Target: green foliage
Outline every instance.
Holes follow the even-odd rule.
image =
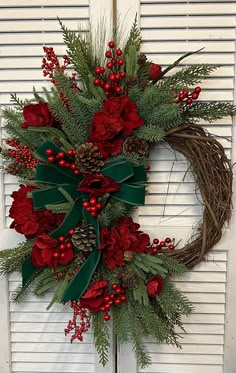
[[[162,258],[159,256],[148,255],[143,253],[136,253],[132,264],[136,266],[144,272],[161,276],[163,278],[165,277],[167,273],[167,269],[164,267]]]
[[[92,320],[92,326],[94,334],[94,340],[95,346],[98,352],[99,358],[99,362],[104,366],[107,364],[108,360],[108,356],[110,344],[109,339],[110,341],[108,322],[104,321],[103,314],[100,312],[96,313],[91,314]]]
[[[146,118],[151,116],[154,110],[154,109],[158,108],[159,105],[165,104],[165,105],[174,103],[173,102],[173,95],[172,91],[166,90],[168,91],[161,91],[158,87],[154,86],[150,86],[144,90],[140,98],[136,103],[139,109],[139,115],[145,119],[146,121]]]
[[[155,126],[159,127],[165,131],[169,129],[173,128],[181,124],[182,120],[182,111],[179,105],[174,103],[170,103],[172,104],[163,104],[155,108],[154,109],[151,114],[147,115],[146,120],[146,125]]]
[[[54,214],[61,213],[68,213],[68,212],[71,208],[71,204],[67,202],[63,202],[65,203],[53,204],[48,204],[45,206],[47,210],[48,210],[54,213]]]
[[[169,274],[174,276],[177,277],[181,277],[187,272],[187,268],[181,263],[171,257],[170,257],[163,255],[161,258],[163,262],[163,266],[165,267]]]
[[[193,121],[194,120],[195,122],[201,119],[210,122],[220,119],[226,116],[232,116],[236,114],[236,108],[233,104],[221,102],[194,102],[191,106],[187,106],[183,108],[183,122],[185,123],[189,123],[189,120]]]
[[[11,93],[10,95],[11,99],[9,100],[14,103],[14,107],[16,110],[17,111],[22,112],[22,111],[24,107],[25,106],[33,102],[33,100],[27,100],[29,99],[21,100],[19,99],[15,93]]]
[[[40,137],[39,135],[32,132],[27,129],[23,129],[19,126],[24,122],[24,119],[21,113],[15,110],[10,108],[11,109],[5,109],[2,111],[4,119],[5,119],[4,127],[6,131],[9,136],[9,138],[17,138],[20,142],[21,144],[26,145],[27,145],[32,148],[36,147],[42,143],[42,139],[45,139],[45,137],[41,138]]]
[[[156,126],[146,125],[141,126],[143,127],[138,128],[135,132],[135,136],[136,136],[145,140],[152,143],[156,143],[163,140],[165,135],[165,134],[164,130]]]
[[[140,282],[139,287],[134,289],[132,289],[133,293],[134,300],[141,304],[141,305],[148,306],[149,302],[149,299],[147,291],[145,282]]]
[[[116,220],[121,217],[125,216],[129,216],[135,209],[135,207],[124,202],[116,200],[117,199],[111,198],[110,198],[108,202],[101,212],[101,216],[98,219],[99,223],[102,227],[106,226],[110,226],[115,223],[113,222]]]
[[[199,65],[194,65],[184,68],[172,75],[158,82],[158,86],[160,90],[170,90],[179,92],[183,90],[183,89],[187,89],[196,84],[207,78],[214,70],[219,67],[215,65],[205,64],[197,64]]]
[[[66,274],[65,277],[62,281],[58,282],[57,281],[57,285],[55,285],[54,292],[53,296],[48,306],[47,305],[47,310],[49,310],[55,302],[56,303],[61,303],[61,300],[65,291],[68,286],[69,279],[73,271],[74,267],[72,265]],[[52,285],[52,282],[51,284],[48,285]]]
[[[67,53],[70,59],[74,66],[75,71],[77,71],[86,87],[88,88],[89,84],[88,78],[89,74],[93,74],[95,68],[97,64],[97,61],[93,54],[92,46],[88,39],[85,38],[85,33],[81,32],[76,33],[66,28],[60,20],[59,21],[62,31],[64,41],[67,46]]]
[[[29,239],[28,240],[22,243],[18,244],[16,248],[10,249],[8,249],[0,251],[0,275],[9,273],[20,270],[22,265],[26,258],[30,255],[34,241]]]
[[[142,98],[143,94],[143,90],[137,85],[134,86],[130,89],[128,94],[131,101],[135,102],[136,103]]]
[[[142,41],[141,37],[141,33],[139,27],[138,28],[138,23],[137,14],[136,14],[134,22],[132,26],[126,43],[124,48],[123,55],[124,59],[126,59],[126,57],[129,52],[130,46],[135,46],[137,52],[138,50],[139,52],[141,45],[141,41]]]
[[[136,46],[133,44],[131,44],[127,52],[126,59],[126,72],[128,77],[131,76],[136,76],[137,74],[138,68],[139,66],[137,62],[137,53]]]

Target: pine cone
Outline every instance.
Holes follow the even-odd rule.
[[[128,76],[125,83],[126,83],[127,88],[130,88],[138,84],[139,81],[137,76],[133,75],[135,76]]]
[[[79,267],[85,262],[86,258],[85,253],[83,252],[79,252],[75,255],[74,260],[75,262],[78,266]]]
[[[94,273],[90,282],[89,286],[91,286],[98,282],[101,278],[102,277],[98,274],[100,273],[95,272]]]
[[[58,281],[64,280],[65,277],[67,273],[67,270],[60,270],[62,271],[55,272],[54,275],[53,274],[55,280]]]
[[[134,136],[135,137],[128,137],[125,141],[123,145],[123,149],[124,153],[129,154],[136,154],[140,157],[145,158],[147,158],[149,153],[149,145],[145,140]]]
[[[145,54],[144,53],[140,53],[138,57],[137,62],[140,66],[144,65],[147,60],[147,58]]]
[[[77,166],[81,173],[94,173],[99,172],[101,168],[104,164],[102,155],[99,151],[97,146],[95,146],[91,143],[87,143],[79,146],[77,150],[75,158],[75,162]]]
[[[96,244],[96,237],[93,226],[89,224],[83,222],[79,227],[75,228],[75,232],[72,236],[72,242],[73,244],[78,250],[86,253],[92,251],[94,247]]]
[[[145,79],[141,81],[140,84],[140,88],[144,90],[148,87],[150,86],[150,81],[146,79]]]
[[[121,284],[129,288],[138,288],[139,284],[139,279],[137,275],[134,272],[125,270],[123,267],[117,267],[114,271],[113,273],[114,275]]]
[[[21,165],[15,162],[9,164],[5,167],[4,171],[9,174],[17,176],[20,176],[21,175],[22,167]]]

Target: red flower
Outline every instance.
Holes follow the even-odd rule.
[[[108,292],[108,282],[105,280],[99,280],[98,282],[91,286],[92,287],[88,290],[86,292],[80,299],[80,303],[81,307],[86,308],[91,312],[95,312],[94,313],[99,311],[101,307],[105,302],[104,298]]]
[[[21,124],[22,129],[23,128],[27,128],[28,126],[39,127],[49,127],[53,125],[54,121],[54,119],[51,112],[50,112],[48,104],[43,102],[38,102],[40,103],[26,105],[23,109],[23,114],[25,121],[25,122]]]
[[[163,285],[164,281],[161,277],[155,275],[151,277],[146,286],[147,286],[147,291],[149,296],[154,297],[155,297],[161,293],[163,289]]]
[[[115,181],[109,177],[102,174],[87,174],[80,184],[78,188],[79,191],[84,192],[91,193],[91,196],[96,197],[102,196],[106,193],[111,193],[119,190],[120,189],[120,185]]]
[[[120,137],[115,137],[117,138],[112,139],[112,141],[94,142],[93,144],[97,146],[99,150],[99,151],[104,157],[106,161],[110,155],[113,156],[118,155],[122,150],[122,145],[124,141],[124,138]]]
[[[156,79],[161,75],[162,71],[162,67],[160,65],[153,63],[150,64],[149,78],[152,80]]]
[[[60,226],[65,215],[63,214],[54,214],[50,211],[44,210],[35,211],[33,208],[33,204],[32,199],[27,197],[27,194],[32,191],[36,187],[21,185],[18,191],[13,192],[11,196],[14,200],[10,209],[9,216],[14,220],[9,227],[15,229],[18,233],[23,234],[28,238],[32,238],[40,234],[47,232],[51,232],[59,226]]]
[[[66,248],[62,251],[59,250],[59,244],[57,240],[45,234],[41,234],[43,235],[38,236],[36,240],[32,249],[32,255],[31,259],[33,264],[37,267],[42,267],[44,266],[53,267],[55,271],[58,264],[64,265],[68,263],[72,260],[74,255],[72,248]]]
[[[103,111],[102,111],[95,113],[93,117],[93,123],[90,127],[90,135],[92,140],[98,141],[102,141],[111,139],[115,137],[123,128],[123,122],[120,117],[119,114],[111,115],[110,114]]]
[[[150,243],[150,239],[148,235],[138,230],[140,228],[140,224],[134,223],[131,217],[127,218],[123,218],[118,221],[119,225],[108,230],[108,228],[103,228],[100,233],[100,237],[101,243],[97,250],[103,250],[102,254],[105,261],[108,267],[113,270],[117,266],[124,266],[125,264],[123,257],[123,251],[144,252],[147,248]]]
[[[90,135],[91,141],[99,147],[99,151],[106,157],[110,155],[117,155],[121,150],[121,146],[124,141],[121,136],[123,134],[127,136],[131,135],[134,129],[144,125],[144,120],[138,114],[138,108],[134,102],[132,102],[128,96],[123,96],[119,97],[112,97],[104,101],[103,106],[103,110],[94,114],[93,121],[90,127]]]

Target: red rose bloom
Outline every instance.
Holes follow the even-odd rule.
[[[72,248],[66,248],[61,252],[59,248],[59,244],[57,240],[45,234],[43,234],[38,236],[36,240],[32,249],[32,255],[31,259],[33,264],[37,267],[42,267],[44,266],[53,267],[55,271],[58,264],[65,265],[70,262],[73,258],[74,254]]]
[[[26,105],[23,109],[23,114],[25,121],[25,122],[21,124],[21,128],[26,128],[30,126],[35,127],[49,127],[53,125],[54,119],[51,112],[50,112],[48,104],[43,102],[38,102],[40,103]]]
[[[162,67],[160,65],[153,63],[151,63],[150,68],[149,74],[149,78],[152,80],[156,79],[161,75],[162,71]]]
[[[80,299],[80,303],[81,307],[86,308],[91,312],[95,313],[99,311],[101,307],[105,302],[104,298],[108,292],[108,282],[105,280],[99,280],[98,282],[91,286],[92,287],[88,290],[86,292]]]
[[[119,190],[120,189],[120,185],[115,181],[109,177],[102,174],[87,174],[80,184],[78,188],[79,191],[84,192],[90,193],[92,197],[98,197],[103,195],[106,193],[111,193]]]
[[[146,286],[147,286],[147,291],[149,296],[154,297],[155,297],[161,293],[162,292],[164,280],[160,277],[155,275],[151,277]]]
[[[119,225],[108,230],[108,228],[103,228],[100,233],[100,239],[101,243],[97,250],[103,250],[102,254],[105,261],[108,267],[113,270],[117,266],[124,266],[125,264],[123,257],[123,251],[144,252],[147,248],[150,243],[150,239],[148,235],[138,230],[140,226],[139,224],[133,222],[131,217],[128,218],[123,218],[118,221]]]
[[[64,218],[65,214],[54,214],[50,211],[44,210],[35,211],[33,208],[33,204],[32,199],[27,197],[27,194],[32,191],[36,187],[21,185],[18,191],[13,192],[11,196],[14,200],[11,207],[9,212],[9,216],[14,219],[9,228],[15,229],[18,233],[23,234],[28,238],[32,238],[40,234],[47,232],[51,232],[59,226],[60,226]]]

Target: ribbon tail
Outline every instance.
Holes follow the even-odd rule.
[[[78,300],[84,293],[87,289],[88,287],[95,270],[99,262],[101,256],[101,252],[95,249],[83,264],[68,286],[64,293],[62,297],[61,302],[67,302],[71,300]]]
[[[83,217],[82,212],[82,200],[80,197],[74,204],[71,209],[68,213],[60,226],[50,234],[50,236],[56,239],[60,236],[64,236],[68,235],[68,231],[71,229],[75,228],[80,221],[81,221]]]
[[[39,270],[39,268],[34,266],[32,262],[30,257],[23,262],[22,267],[22,285],[23,287],[27,284],[34,274],[35,272]]]

